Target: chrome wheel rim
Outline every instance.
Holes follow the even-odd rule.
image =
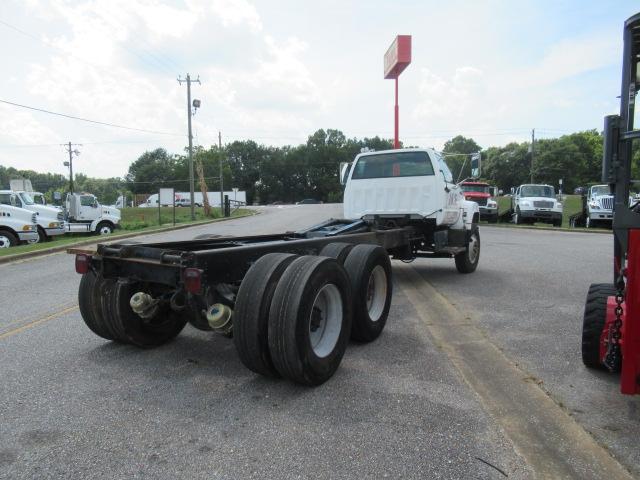
[[[342,328],[343,313],[342,298],[339,290],[335,284],[326,284],[320,290],[316,296],[311,311],[309,322],[309,336],[312,349],[315,355],[320,358],[327,357],[334,349],[339,339]]]
[[[471,237],[469,242],[468,249],[468,255],[470,263],[475,263],[478,257],[479,253],[479,243],[478,238],[475,232]]]
[[[378,321],[381,317],[383,313],[386,301],[388,285],[386,272],[381,265],[376,265],[370,275],[367,290],[366,304],[370,320],[374,322]]]
[[[0,248],[9,248],[11,245],[9,238],[3,235],[0,235]]]
[[[103,226],[102,228],[101,226],[99,233],[101,234],[99,235],[104,235],[112,233],[111,232],[111,228],[107,226]]]

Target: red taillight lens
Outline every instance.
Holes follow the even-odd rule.
[[[202,275],[202,270],[195,268],[185,268],[183,275],[183,279],[185,288],[188,292],[196,294],[196,293],[200,292],[202,283],[201,281]]]
[[[91,262],[91,255],[85,254],[77,254],[75,258],[75,269],[78,274],[86,274],[89,270]]]

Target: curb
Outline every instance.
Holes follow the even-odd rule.
[[[20,260],[62,252],[70,248],[101,243],[109,243],[120,240],[135,237],[184,229],[192,227],[216,223],[243,218],[260,214],[260,212],[253,210],[252,213],[240,216],[216,219],[186,224],[159,228],[155,230],[147,231],[140,231],[114,236],[103,241],[97,240],[101,237],[94,237],[91,239],[83,240],[76,243],[71,243],[35,251],[3,256],[0,256],[0,265]]]
[[[583,234],[589,233],[590,234],[613,234],[613,230],[607,230],[599,229],[593,230],[581,229],[565,227],[542,227],[520,226],[511,225],[507,226],[507,224],[499,225],[501,224],[490,224],[479,224],[483,227],[488,226],[492,228],[498,228],[518,230],[548,231]]]

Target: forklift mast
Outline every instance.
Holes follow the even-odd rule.
[[[634,125],[637,115],[635,105],[637,91],[640,86],[640,12],[627,20],[624,25],[623,42],[622,76],[619,115],[605,116],[602,176],[602,181],[609,183],[614,194],[614,215],[613,220],[614,242],[614,284],[618,297],[609,297],[607,307],[607,323],[612,324],[616,317],[622,321],[620,346],[622,355],[622,364],[620,386],[623,394],[640,394],[640,206],[630,206],[630,194],[632,158],[632,142],[640,138],[640,120]],[[619,304],[622,308],[619,314],[615,314],[616,298],[622,299],[624,295],[624,301]]]
[[[632,140],[640,138],[640,125],[634,128],[636,92],[640,86],[640,71],[638,67],[640,60],[640,12],[627,20],[624,25],[623,42],[622,76],[620,100],[620,115],[606,115],[604,125],[604,147],[602,171],[602,179],[603,183],[609,183],[615,196],[613,228],[614,232],[614,283],[619,280],[621,266],[625,260],[628,253],[628,237],[630,229],[640,229],[640,212],[636,212],[629,209],[629,198],[631,178],[632,148]]]

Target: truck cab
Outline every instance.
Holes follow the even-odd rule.
[[[31,196],[30,192],[22,191],[0,190],[0,203],[28,210],[36,214],[37,229],[40,241],[45,241],[60,235],[64,235],[65,231],[63,213],[56,208],[49,206],[36,203]]]
[[[38,231],[38,227],[36,223],[36,214],[28,210],[4,204],[0,204],[0,248],[7,248],[18,245],[21,243],[35,243],[39,241]]]
[[[81,232],[97,233],[102,235],[111,233],[120,226],[121,213],[116,207],[101,206],[95,195],[87,193],[68,193],[65,202],[67,225],[67,230],[70,232],[83,233]]]
[[[466,200],[472,201],[478,203],[480,214],[480,220],[487,220],[491,223],[497,223],[498,219],[498,205],[491,190],[496,190],[486,183],[478,181],[463,181],[460,185]]]
[[[512,198],[512,203],[511,207],[513,218],[513,223],[518,224],[541,222],[552,224],[557,227],[562,226],[563,207],[561,202],[556,199],[554,187],[549,185],[541,184],[523,184],[516,188]]]
[[[435,228],[443,226],[458,229],[469,227],[480,218],[477,203],[466,201],[460,187],[454,183],[452,175],[442,156],[433,149],[399,149],[374,152],[367,152],[357,155],[348,172],[343,169],[346,185],[344,195],[344,216],[348,219],[363,219],[367,221],[393,221],[398,224],[416,220],[431,224]]]
[[[605,184],[595,185],[589,187],[586,195],[585,204],[586,209],[585,224],[587,228],[592,227],[598,223],[605,223],[610,225],[613,219],[613,210],[614,198],[609,185]]]

